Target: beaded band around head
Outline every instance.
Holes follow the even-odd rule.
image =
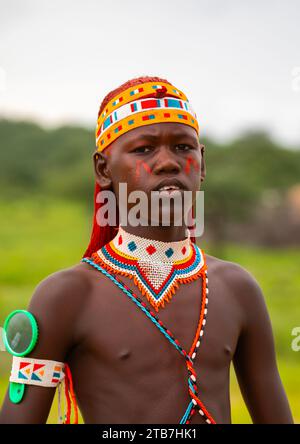
[[[184,94],[173,86],[164,82],[148,82],[139,86],[135,85],[113,98],[107,105],[104,110],[100,115],[98,119],[96,131],[96,141],[97,151],[101,152],[110,144],[123,134],[135,128],[155,123],[168,122],[182,123],[192,127],[199,133],[199,128],[196,115]]]

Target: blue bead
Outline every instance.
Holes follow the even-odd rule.
[[[171,248],[169,248],[165,253],[167,257],[171,257],[174,253],[174,250]]]
[[[131,252],[132,251],[136,250],[137,247],[134,241],[132,241],[128,244],[128,248]]]

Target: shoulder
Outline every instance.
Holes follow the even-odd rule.
[[[34,291],[28,307],[28,309],[35,317],[37,321],[39,330],[39,342],[34,352],[41,358],[60,360],[64,359],[65,354],[74,344],[78,343],[77,326],[82,315],[88,305],[88,301],[91,293],[91,281],[89,269],[82,262],[69,268],[61,270],[49,275],[38,284]]]
[[[38,284],[35,288],[29,304],[28,310],[38,318],[42,322],[53,325],[63,319],[64,323],[75,322],[88,304],[91,293],[93,274],[87,264],[81,262],[68,268],[57,271],[49,275]]]
[[[259,305],[264,304],[264,297],[260,286],[255,277],[250,272],[240,265],[236,263],[220,259],[206,254],[206,258],[208,270],[208,277],[210,276],[222,286],[224,290],[229,291],[230,293],[244,309],[247,309],[255,303]]]
[[[208,272],[210,272],[216,275],[225,282],[224,283],[231,286],[240,288],[240,286],[245,287],[254,287],[258,285],[256,280],[250,272],[240,265],[236,263],[229,261],[220,259],[210,255],[206,255],[206,260],[208,268]]]

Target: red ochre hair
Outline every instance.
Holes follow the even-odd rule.
[[[117,232],[119,224],[119,216],[117,213],[117,226],[106,225],[104,226],[100,226],[97,221],[97,214],[102,205],[101,203],[97,203],[96,200],[98,194],[101,190],[100,185],[96,181],[94,191],[94,211],[92,232],[88,247],[83,257],[91,257],[92,253],[103,247],[107,243],[111,241],[115,236]],[[144,76],[129,80],[117,88],[106,95],[101,104],[98,114],[99,117],[106,105],[116,96],[122,92],[133,86],[149,82],[164,82],[170,84],[170,82],[164,79],[157,77]],[[191,237],[191,241],[195,243],[195,238]],[[193,207],[192,217],[194,217],[194,209]],[[148,96],[155,96],[155,93]],[[109,145],[105,150],[109,149]]]

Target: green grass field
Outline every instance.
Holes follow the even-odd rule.
[[[69,267],[79,261],[87,245],[91,227],[92,215],[81,205],[58,200],[45,202],[40,198],[0,204],[0,244],[1,248],[0,263],[0,326],[6,317],[13,309],[26,308],[34,289],[40,281],[50,274],[60,269]],[[283,383],[287,393],[296,423],[300,423],[300,354],[291,350],[291,332],[293,328],[300,325],[300,276],[299,272],[300,256],[300,249],[280,250],[228,245],[226,249],[226,259],[240,264],[255,276],[263,290],[271,318],[275,337],[279,368]],[[244,423],[251,422],[238,389],[234,375],[232,371],[231,398],[233,423]],[[11,358],[3,352],[0,356],[0,405],[5,394],[9,374]],[[49,423],[56,423],[56,403],[55,401],[49,417]],[[209,248],[205,250],[209,253]]]

